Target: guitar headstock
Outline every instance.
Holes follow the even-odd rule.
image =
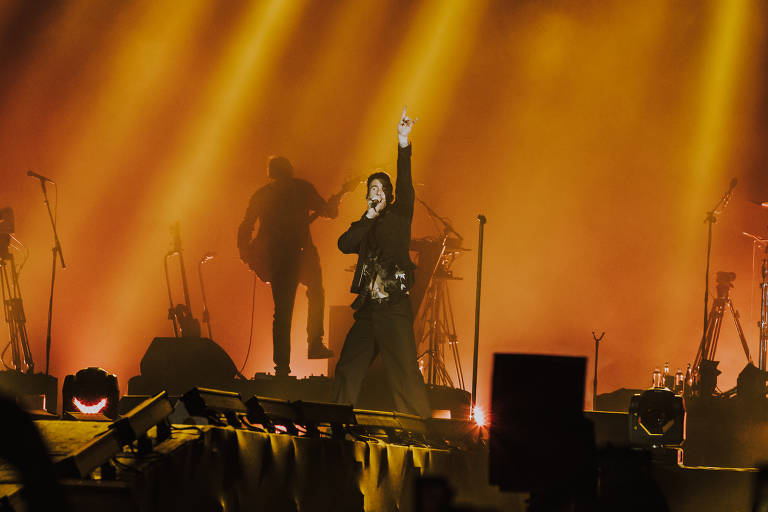
[[[343,184],[341,190],[341,195],[352,191],[361,183],[365,180],[365,176],[358,174],[351,177],[348,177]]]
[[[342,196],[354,190],[361,183],[365,180],[365,176],[361,174],[357,174],[346,178],[339,192],[333,195],[330,200],[340,200]]]

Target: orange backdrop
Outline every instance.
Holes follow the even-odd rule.
[[[749,201],[768,199],[766,163],[766,5],[748,0],[679,2],[436,0],[382,2],[287,0],[210,2],[206,0],[111,2],[95,0],[32,2],[17,0],[0,4],[0,206],[13,206],[17,218],[16,235],[31,252],[20,276],[36,368],[43,368],[52,235],[37,181],[24,175],[29,168],[57,181],[58,228],[68,266],[57,278],[51,372],[59,377],[96,364],[118,374],[124,391],[152,337],[171,334],[162,262],[170,243],[169,225],[180,221],[195,314],[201,314],[196,262],[208,250],[217,255],[203,267],[215,338],[239,366],[245,361],[250,323],[251,275],[238,258],[234,235],[251,193],[266,182],[265,165],[269,154],[282,154],[327,198],[350,174],[395,166],[395,124],[404,103],[418,120],[413,136],[416,194],[453,223],[472,251],[457,261],[453,271],[464,280],[450,283],[467,383],[471,373],[478,213],[488,216],[480,334],[479,403],[488,404],[492,352],[513,351],[590,356],[590,394],[594,332],[606,331],[600,358],[600,391],[650,385],[651,370],[669,360],[673,370],[693,360],[701,336],[706,232],[704,217],[734,177],[740,179],[735,198],[714,227],[712,269],[738,272],[734,300],[756,359],[759,300],[747,230],[766,237],[767,212]],[[328,305],[350,303],[348,266],[355,262],[335,249],[336,238],[362,212],[362,190],[346,197],[338,219],[316,221],[312,231],[322,259]],[[271,370],[271,295],[262,283],[256,289],[254,341],[244,374]],[[295,314],[293,369],[298,376],[325,374],[325,363],[305,360],[306,301],[300,288]],[[726,324],[720,341],[721,389],[732,386],[745,361],[732,325]],[[417,207],[414,236],[437,233],[423,208]]]

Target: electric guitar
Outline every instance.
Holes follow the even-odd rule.
[[[248,255],[244,260],[255,273],[259,279],[266,283],[270,282],[272,278],[272,265],[269,263],[275,258],[279,258],[280,255],[270,254],[270,248],[262,241],[257,238],[250,241],[248,247]],[[343,196],[356,188],[363,178],[360,176],[355,176],[345,181],[339,192],[333,195],[328,199],[327,203],[339,202]],[[321,215],[321,211],[316,211],[307,217],[307,226],[313,222]]]

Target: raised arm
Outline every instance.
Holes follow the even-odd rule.
[[[406,113],[406,108],[404,106],[398,126],[398,144],[397,175],[395,189],[395,205],[398,211],[409,217],[413,217],[415,194],[412,180],[411,165],[411,147],[409,139],[409,135],[416,120],[409,118]]]

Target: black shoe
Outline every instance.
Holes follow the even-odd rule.
[[[326,359],[334,356],[334,352],[323,345],[321,341],[317,341],[309,344],[308,351],[308,359]]]
[[[291,371],[290,367],[275,367],[275,376],[280,377],[287,377],[289,376]]]

